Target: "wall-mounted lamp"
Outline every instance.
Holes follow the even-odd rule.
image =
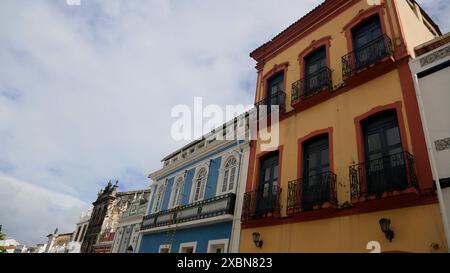
[[[385,235],[385,236],[391,243],[394,236],[394,232],[391,228],[391,220],[387,218],[383,218],[379,220],[379,223],[382,231]]]
[[[253,241],[256,247],[257,247],[261,248],[263,244],[263,241],[261,240],[261,236],[259,232],[253,232],[252,237],[253,235]]]

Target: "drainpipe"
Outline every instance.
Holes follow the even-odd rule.
[[[416,73],[414,76],[414,82],[419,109],[425,136],[428,154],[431,162],[432,172],[433,178],[435,181],[437,192],[438,199],[440,207],[446,240],[448,253],[450,253],[450,234],[448,218],[441,187],[440,180],[438,172],[435,158],[431,140],[429,133],[428,125],[425,111],[424,110],[421,90],[418,82],[418,78]]]

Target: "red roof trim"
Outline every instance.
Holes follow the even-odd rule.
[[[310,27],[316,24],[319,19],[322,18],[328,14],[333,10],[335,10],[347,2],[353,2],[356,0],[326,0],[319,5],[298,20],[292,24],[269,41],[259,47],[249,54],[251,57],[258,61],[262,58],[261,57],[274,50],[284,43],[284,42],[306,30]]]

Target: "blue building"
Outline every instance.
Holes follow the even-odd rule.
[[[249,155],[249,143],[246,137],[236,137],[237,135],[246,136],[248,132],[248,123],[246,118],[238,118],[224,125],[220,130],[216,130],[176,151],[163,159],[163,168],[149,175],[153,182],[148,208],[142,224],[138,248],[140,253],[177,253],[238,252],[241,220],[242,199],[246,183]],[[233,135],[233,140],[220,140],[219,136],[227,135],[226,139]]]

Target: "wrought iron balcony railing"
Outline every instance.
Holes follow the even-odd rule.
[[[243,207],[241,220],[245,222],[252,219],[258,219],[276,216],[280,214],[280,201],[281,193],[282,189],[277,186],[272,186],[264,188],[254,191],[245,193],[243,200]]]
[[[377,159],[357,164],[349,167],[349,174],[351,189],[351,198],[357,198],[370,196],[381,197],[384,193],[403,190],[410,187],[418,188],[416,173],[415,174],[414,157],[407,151],[387,156]]]
[[[316,72],[311,74],[300,80],[293,83],[292,86],[291,103],[295,103],[303,100],[317,93],[326,89],[330,90],[332,86],[332,82],[331,71],[328,67],[324,67]]]
[[[233,215],[234,213],[235,199],[236,197],[234,193],[229,193],[224,195],[215,197],[198,202],[168,210],[163,211],[145,216],[143,219],[141,230],[147,230],[152,228],[182,223],[195,220],[208,218],[221,215],[229,214]]]
[[[343,78],[345,79],[350,77],[355,74],[359,71],[379,62],[388,57],[393,55],[392,43],[390,38],[385,34],[360,47],[356,49],[352,52],[342,57],[342,64]]]
[[[278,111],[282,114],[285,110],[285,98],[286,96],[284,91],[281,91],[267,97],[260,101],[255,104],[255,106],[257,109],[258,113],[263,109],[258,106],[266,106],[267,111],[267,115],[270,115],[271,112],[275,111],[275,107],[278,107]]]
[[[290,181],[288,185],[288,193],[287,214],[289,215],[298,213],[304,211],[312,210],[316,208],[321,208],[326,203],[333,205],[337,205],[337,196],[336,175],[332,172],[325,172],[317,175]]]

